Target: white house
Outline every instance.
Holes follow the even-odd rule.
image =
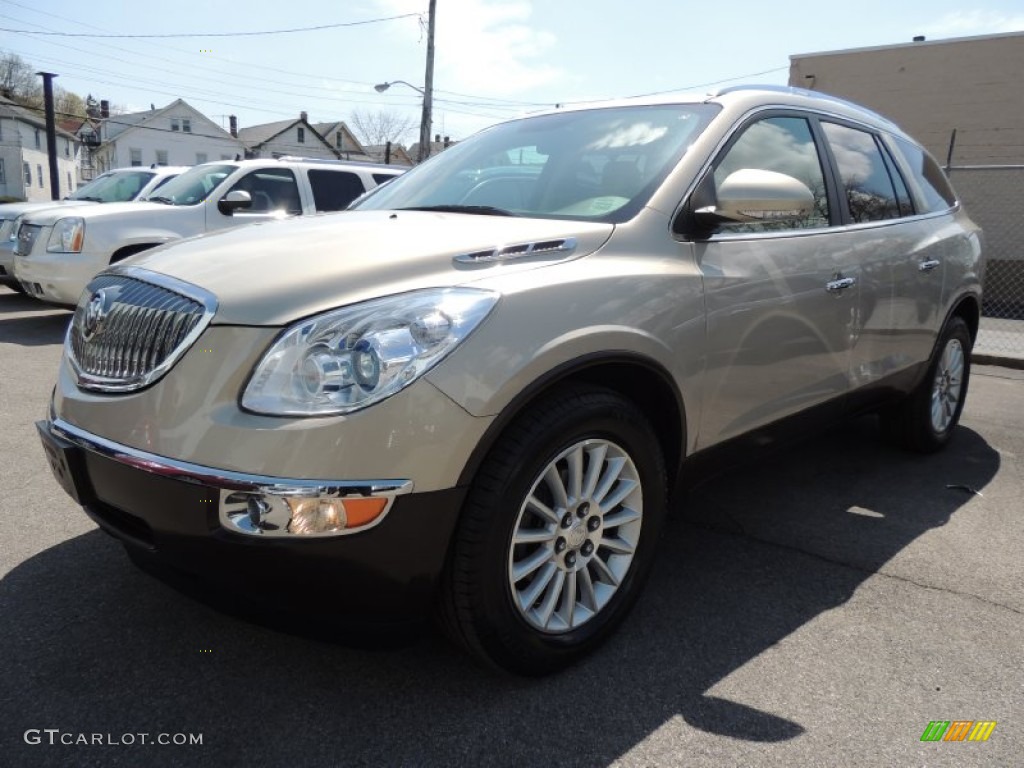
[[[338,159],[340,155],[332,146],[308,121],[307,113],[303,111],[298,119],[272,122],[239,129],[238,135],[247,148],[246,157],[259,158],[294,156],[313,158]]]
[[[50,181],[49,160],[45,121],[41,113],[20,106],[6,98],[0,96],[0,197],[32,201],[47,201],[52,199]],[[61,198],[76,188],[75,157],[75,137],[58,127],[56,131],[59,194]]]
[[[105,116],[100,120],[99,145],[91,152],[95,170],[101,172],[112,168],[145,165],[190,165],[242,156],[245,151],[243,143],[180,98],[165,107],[142,112]]]
[[[347,160],[370,161],[371,159],[365,148],[343,121],[312,124],[314,128],[336,152],[340,158]]]

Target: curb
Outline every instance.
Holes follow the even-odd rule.
[[[990,365],[1022,370],[1024,370],[1024,358],[994,354],[972,352],[971,358],[972,364]]]

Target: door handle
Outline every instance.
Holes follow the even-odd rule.
[[[852,277],[843,278],[838,276],[836,278],[826,283],[826,290],[830,292],[840,292],[845,289],[852,286],[856,283],[856,279]]]
[[[918,269],[922,272],[926,272],[936,268],[936,267],[940,266],[940,261],[935,259],[928,259],[930,260],[925,260],[919,263]]]

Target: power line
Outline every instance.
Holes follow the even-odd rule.
[[[375,97],[371,100],[353,98],[346,94],[352,94],[364,96],[370,94],[361,90],[343,89],[327,86],[319,86],[307,80],[311,77],[270,67],[261,67],[272,71],[307,78],[302,84],[302,88],[325,91],[326,95],[303,94],[296,91],[292,82],[265,78],[260,82],[270,82],[293,87],[288,91],[282,91],[251,85],[251,78],[222,72],[221,76],[243,80],[243,85],[232,85],[236,90],[240,88],[256,90],[262,93],[275,92],[290,96],[304,96],[311,99],[324,98],[343,98],[348,103],[379,104],[379,98]],[[446,105],[447,110],[454,113],[490,119],[500,119],[509,117],[508,112],[520,106],[548,106],[548,103],[524,102],[517,102],[510,100],[495,99],[485,96],[476,96],[448,91],[440,91],[470,98],[483,99],[488,101],[465,101],[439,97],[437,101]],[[84,77],[75,69],[102,73],[106,70],[98,70],[81,62],[71,63],[58,59],[32,54],[34,58],[53,62],[73,69],[67,70],[70,74]],[[165,62],[181,67],[198,68],[190,62],[184,63],[115,46],[109,47],[137,56]],[[61,48],[73,50],[95,57],[119,60],[115,57],[65,44],[60,44]],[[27,23],[46,31],[53,31],[45,26],[6,15],[0,13],[0,17],[7,18],[17,22]],[[339,78],[328,78],[318,75],[319,78],[333,81],[363,85],[369,88],[371,84]],[[36,11],[48,16],[64,19],[78,25],[99,28],[67,17]],[[165,73],[167,68],[144,63],[139,63],[135,65]],[[166,79],[159,81],[149,81],[138,77],[135,82],[147,84],[168,85]],[[190,90],[196,93],[214,93],[206,89],[188,86],[182,90]],[[284,112],[265,105],[264,111],[290,116],[291,112]],[[11,0],[3,0],[3,2],[29,10],[34,10]],[[490,111],[486,112],[476,112],[456,107],[475,107]],[[96,80],[102,83],[115,85],[119,83],[106,80]],[[242,106],[226,102],[212,102],[228,106]],[[153,90],[153,92],[168,95],[177,95],[165,91]],[[233,65],[237,64],[226,59],[220,59]],[[504,104],[491,102],[506,102]],[[40,41],[56,45],[47,41]],[[203,70],[206,75],[208,70]],[[22,52],[22,55],[30,55]],[[172,48],[169,50],[180,50]]]
[[[712,86],[728,82],[732,82],[788,70],[788,65],[767,70],[699,84],[678,87],[666,90],[633,95],[625,98],[642,98],[652,96],[662,95]],[[562,102],[565,103],[586,103],[584,102]]]
[[[421,16],[417,12],[353,22],[347,22],[286,29],[240,32],[171,33],[157,34],[82,33],[53,31],[38,31],[0,27],[0,31],[41,36],[74,37],[121,39],[154,39],[263,36],[318,31],[367,25]]]

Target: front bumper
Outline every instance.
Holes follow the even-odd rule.
[[[5,239],[0,244],[0,284],[10,285],[12,286],[18,284],[14,274],[14,260],[15,256],[13,248],[13,242]]]
[[[77,303],[84,288],[93,277],[106,266],[107,262],[97,255],[86,252],[78,253],[50,253],[45,249],[49,236],[49,228],[43,228],[33,245],[32,251],[28,254],[17,253],[14,258],[13,273],[28,294],[47,302],[73,308]]]
[[[414,495],[403,481],[334,482],[330,487],[362,496],[380,494],[388,499],[387,509],[373,525],[332,536],[270,535],[257,531],[243,532],[231,524],[232,494],[258,493],[283,495],[324,481],[265,478],[185,464],[107,441],[58,420],[36,423],[46,455],[57,481],[102,529],[122,541],[135,555],[200,579],[221,594],[226,590],[259,603],[327,614],[343,623],[377,626],[421,621],[428,613],[464,493],[462,487]]]

